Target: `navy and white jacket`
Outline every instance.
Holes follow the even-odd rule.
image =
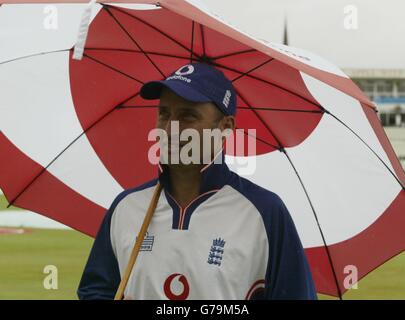
[[[278,195],[255,184],[231,171],[223,160],[222,164],[213,163],[203,168],[200,195],[184,208],[180,207],[170,193],[168,169],[162,165],[158,178],[136,188],[125,191],[118,195],[107,212],[94,243],[78,289],[79,299],[113,299],[127,265],[135,241],[151,199],[157,181],[161,182],[163,189],[140,252],[125,291],[124,296],[135,299],[316,299],[316,292],[304,251],[288,209]]]

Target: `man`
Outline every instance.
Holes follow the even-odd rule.
[[[82,299],[113,299],[125,270],[138,232],[142,223],[156,184],[160,182],[163,188],[141,249],[124,294],[129,299],[317,299],[314,285],[305,255],[293,222],[285,205],[278,195],[257,185],[229,170],[225,163],[223,149],[210,148],[211,163],[175,163],[170,155],[167,164],[159,164],[159,175],[157,179],[122,193],[114,200],[104,219],[93,246],[78,289],[78,296]],[[141,89],[140,95],[146,99],[160,99],[157,127],[167,132],[169,142],[176,138],[172,135],[172,126],[177,123],[180,133],[187,129],[194,129],[200,134],[206,129],[234,130],[235,126],[236,94],[232,84],[220,71],[206,64],[197,63],[182,67],[165,80],[146,83]],[[169,149],[178,151],[185,147],[185,142],[180,142],[179,148]],[[208,152],[201,152],[201,160]]]

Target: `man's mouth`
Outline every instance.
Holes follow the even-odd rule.
[[[167,149],[166,148],[170,151],[171,150],[175,151],[180,149],[186,145],[190,141],[181,141],[177,140],[174,138],[170,139],[172,140],[164,141],[161,145],[161,146],[163,149]]]

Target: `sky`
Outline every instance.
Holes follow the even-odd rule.
[[[261,38],[275,42],[282,42],[285,19],[287,20],[287,25],[289,45],[305,49],[318,54],[342,68],[391,69],[405,69],[405,0],[248,0],[202,0],[208,6],[226,19],[249,33]]]

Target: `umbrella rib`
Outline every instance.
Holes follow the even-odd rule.
[[[249,107],[259,120],[266,128],[276,141],[278,144],[278,148],[279,150],[283,149],[283,147],[280,141],[268,125],[263,119],[257,112],[256,109],[250,108],[250,104],[247,102],[246,98],[241,95],[239,91],[235,88],[235,90],[237,94],[245,103],[245,104],[249,106]]]
[[[12,62],[19,60],[20,60],[37,56],[49,54],[63,52],[72,50],[70,49],[59,49],[61,50],[57,50],[45,52],[36,53],[24,56],[19,57],[12,59],[0,62],[0,65]]]
[[[138,17],[134,16],[118,7],[111,7],[112,9],[122,13],[142,23],[161,34],[162,35],[175,43],[181,47],[185,50],[190,53],[190,49],[185,45],[173,38],[172,37],[156,27],[147,22],[143,20]],[[192,53],[200,59],[202,58],[197,54],[194,52]],[[103,6],[110,7],[109,5],[103,4]]]
[[[190,53],[190,57],[195,56],[199,59],[194,59],[190,58],[190,60],[205,60],[202,58],[206,56],[206,48],[204,32],[204,28],[202,24],[199,24],[201,33],[202,41],[203,53],[203,57],[197,54],[191,50],[185,45],[175,39],[166,33],[154,26],[140,18],[132,15],[129,13],[117,7],[112,7],[105,4],[101,4],[107,9],[107,7],[122,13],[144,24],[162,35],[178,45]],[[209,59],[210,64],[213,59],[217,59],[233,55],[256,51],[258,50],[253,49],[247,50],[236,52],[222,56],[214,57]],[[108,10],[111,15],[111,10]]]
[[[282,151],[284,153],[298,178],[301,185],[308,201],[310,205],[312,211],[318,227],[322,240],[324,244],[328,259],[329,263],[331,267],[336,287],[338,294],[340,300],[342,300],[342,294],[336,272],[333,262],[331,253],[328,246],[327,245],[325,237],[319,222],[317,214],[304,184],[297,170],[288,154],[284,148]]]
[[[256,136],[254,136],[250,134],[244,130],[243,129],[243,133],[248,136],[260,141],[261,142],[275,149],[280,151],[280,147],[278,147],[268,142],[263,139]],[[236,129],[240,129],[242,128],[236,127]]]
[[[311,113],[316,113],[320,114],[324,112],[317,110],[310,110],[290,109],[286,109],[267,107],[248,107],[240,106],[236,108],[238,109],[237,110],[241,109],[244,110],[253,110],[251,109],[258,110],[268,111],[283,112],[292,112]],[[116,107],[121,109],[126,108],[144,108],[153,107],[157,108],[157,106],[153,105],[124,105],[126,106],[121,105],[123,106],[118,106]]]
[[[96,120],[67,145],[64,149],[60,152],[44,167],[42,169],[17,195],[12,201],[11,200],[7,207],[8,208],[13,205],[18,198],[48,169],[63,153],[86,133],[101,121],[114,111],[116,110],[116,106],[113,106],[115,107],[109,110],[99,118]],[[134,98],[138,95],[139,95],[139,91],[124,100],[118,104],[120,105]]]
[[[124,52],[139,53],[143,53],[142,51],[138,50],[125,49],[111,48],[86,48],[86,51],[93,51],[91,50],[98,51],[115,51]],[[149,55],[154,55],[166,57],[181,59],[188,60],[191,58],[189,57],[187,57],[176,55],[171,54],[163,53],[148,51],[143,51]],[[197,61],[199,60],[195,58],[194,58],[191,59]]]
[[[106,4],[102,4],[103,7],[107,7],[122,13],[142,23],[161,34],[181,47],[190,53],[190,56],[195,55],[199,60],[203,60],[202,57],[195,53],[191,48],[191,50],[185,45],[175,39],[161,30],[140,18],[132,15],[129,13],[117,7],[112,7]],[[224,55],[211,58],[211,60],[223,58],[239,54],[241,54],[258,51],[254,49],[245,50]],[[206,56],[206,46],[205,42],[204,29],[202,24],[198,24],[200,25],[201,38],[202,37],[203,56]],[[195,23],[193,19],[193,31]],[[196,59],[189,58],[191,61]],[[192,39],[194,39],[194,35],[193,37]],[[111,15],[111,11],[110,12]]]
[[[353,130],[341,120],[336,116],[328,111],[325,111],[326,113],[330,115],[334,118],[342,125],[345,127],[353,134],[370,150],[382,163],[395,179],[400,185],[404,191],[405,187],[395,174],[381,158],[369,145],[367,142],[366,142]]]
[[[113,67],[97,59],[85,53],[84,52],[83,56],[97,63],[114,71],[141,84],[144,84],[144,82],[129,75],[116,68]]]
[[[220,64],[216,63],[218,62],[213,62],[215,66],[225,69],[229,71],[232,71],[253,79],[256,80],[260,81],[278,88],[300,98],[313,105],[317,107],[321,110],[323,111],[324,109],[322,106],[312,101],[296,92],[269,81],[249,74],[245,74],[245,73],[236,69]]]
[[[266,64],[274,60],[274,58],[270,57],[270,58],[256,66],[247,71],[242,74],[241,74],[235,78],[231,80],[232,82],[232,83],[238,80],[244,76],[250,73]]]
[[[210,59],[215,60],[216,60],[225,58],[237,55],[248,53],[259,52],[255,49],[248,49],[246,50],[240,51],[231,53],[218,56],[213,57]]]
[[[166,76],[161,70],[153,61],[149,56],[142,48],[138,43],[130,34],[118,20],[111,11],[108,5],[103,5],[103,7],[107,12],[113,19],[124,32],[131,40],[142,52],[149,61],[156,69],[161,75],[164,78],[166,78]]]
[[[269,132],[274,138],[278,144],[279,145],[278,147],[279,149],[283,149],[283,147],[280,141],[277,137],[273,132],[266,122],[260,116],[256,110],[256,109],[251,108],[252,111],[263,125],[264,125]],[[259,67],[274,60],[275,59],[271,58],[266,61],[262,63],[258,66],[254,68],[253,68],[245,73],[243,74],[246,75]],[[248,107],[251,107],[250,103],[248,102],[246,98],[242,96],[240,92],[235,88],[234,88],[237,94],[245,103]]]
[[[194,32],[195,26],[195,22],[193,19],[192,23],[191,38],[190,58],[190,64],[191,64],[193,60],[193,56],[194,42]]]
[[[203,56],[206,56],[206,51],[205,38],[203,26],[200,22],[201,39],[203,52]]]
[[[253,109],[256,110],[270,111],[285,112],[292,112],[311,113],[323,113],[323,111],[319,110],[311,110],[293,109],[286,109],[267,107],[244,107],[240,106],[236,109],[249,110]]]
[[[156,108],[157,110],[158,106],[154,105],[141,105],[137,106],[129,105],[131,106],[125,105],[118,105],[117,104],[116,109],[130,109],[147,108]]]

